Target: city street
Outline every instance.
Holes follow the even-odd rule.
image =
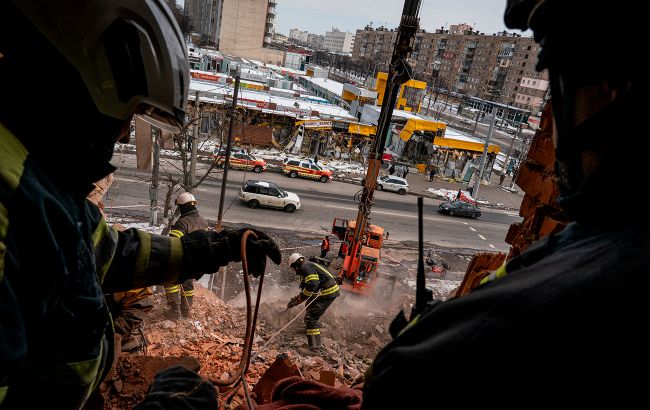
[[[256,226],[312,232],[329,233],[334,217],[354,219],[358,208],[353,199],[355,193],[360,190],[362,186],[333,181],[325,184],[305,179],[292,179],[278,173],[264,173],[260,174],[230,170],[226,192],[224,221],[232,223],[243,223]],[[491,251],[508,251],[508,245],[503,241],[510,224],[519,220],[515,212],[502,212],[484,209],[481,217],[476,220],[439,214],[437,208],[440,201],[425,198],[425,241],[445,247],[462,248]],[[390,234],[390,239],[402,241],[417,241],[417,214],[416,197],[412,195],[400,195],[384,191],[376,193],[371,215],[372,223],[384,227]],[[114,184],[105,200],[106,209],[127,209],[140,211],[145,216],[149,210],[148,195],[150,172],[137,170],[132,165],[133,155],[116,154],[113,163],[119,167]],[[237,194],[242,183],[249,178],[274,182],[284,189],[296,193],[301,199],[302,208],[293,214],[271,209],[250,209],[239,201]],[[208,178],[195,192],[202,215],[210,220],[217,220],[220,186],[220,173],[214,178]],[[163,204],[165,189],[163,185],[159,194],[159,206]],[[161,166],[165,165],[166,161],[162,161]]]

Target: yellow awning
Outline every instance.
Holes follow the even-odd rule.
[[[419,119],[409,119],[400,133],[400,138],[405,141],[409,141],[414,131],[429,131],[436,132],[442,129],[446,129],[446,124],[441,122],[437,122]]]
[[[349,125],[348,132],[352,134],[357,134],[365,136],[376,135],[376,126],[360,124],[356,124],[350,123]]]
[[[458,140],[451,138],[439,137],[435,137],[433,144],[445,148],[449,148],[456,149],[474,151],[479,152],[483,152],[484,148],[484,143]],[[489,145],[488,149],[488,153],[500,153],[500,148],[496,145]]]

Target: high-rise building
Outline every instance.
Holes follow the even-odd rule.
[[[417,33],[409,62],[413,68],[415,78],[428,82],[430,86],[444,89],[529,110],[534,114],[538,114],[544,102],[548,87],[548,72],[537,73],[534,68],[539,47],[531,38],[505,32],[488,35],[474,31],[471,27],[465,24],[451,26],[453,30],[439,29],[432,33],[421,31]],[[367,27],[362,30],[357,30],[352,55],[354,60],[367,60],[376,67],[376,71],[385,71],[391,57],[397,32],[382,27],[375,29]]]
[[[213,45],[218,46],[220,28],[222,4],[223,0],[185,0],[185,11],[188,15],[193,25],[193,31],[201,35],[204,40]]]
[[[312,48],[312,49],[319,50],[324,48],[324,35],[320,35],[311,33],[309,33],[307,38],[307,42],[308,46]]]
[[[193,31],[198,33],[206,40],[225,53],[282,65],[284,52],[268,48],[274,33],[277,0],[185,0],[185,11],[190,17],[194,27]]]
[[[298,41],[298,42],[307,43],[309,34],[309,32],[294,28],[295,29],[290,29],[289,34],[289,38]]]
[[[354,34],[347,32],[343,32],[333,27],[332,30],[327,32],[324,37],[324,48],[332,52],[350,53],[352,51],[354,42]]]
[[[219,43],[219,50],[225,53],[247,58],[260,60],[265,63],[282,64],[284,53],[280,50],[269,48],[274,31],[277,0],[220,0],[222,4]]]

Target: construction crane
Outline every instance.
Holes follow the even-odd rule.
[[[407,62],[419,24],[418,16],[421,0],[405,0],[400,24],[390,64],[384,100],[379,117],[376,136],[371,147],[368,159],[368,165],[362,189],[355,197],[358,203],[358,212],[356,220],[337,218],[333,222],[332,233],[342,240],[345,252],[338,277],[342,283],[341,287],[345,290],[365,295],[370,295],[377,279],[377,272],[381,249],[383,242],[384,228],[369,223],[374,194],[381,165],[392,114],[401,85],[412,78],[412,69]]]

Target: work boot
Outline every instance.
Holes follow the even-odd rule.
[[[173,320],[177,320],[181,318],[180,303],[180,301],[176,300],[169,300],[168,298],[167,308],[163,315],[166,319]]]
[[[146,340],[140,328],[135,328],[131,334],[127,336],[122,340],[121,349],[122,352],[129,352],[136,353],[145,351],[146,344]]]
[[[317,334],[313,335],[307,335],[309,349],[310,348],[314,350],[319,350],[321,346],[321,336],[320,334]]]
[[[185,296],[181,295],[180,312],[184,319],[185,318],[190,318],[192,304],[193,302],[193,296]]]

